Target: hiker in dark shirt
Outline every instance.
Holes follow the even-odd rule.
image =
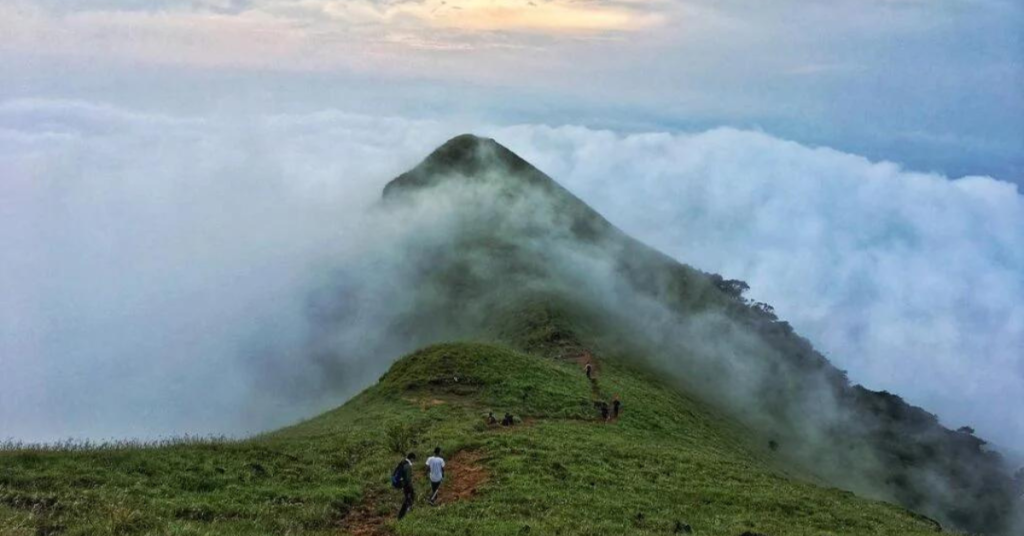
[[[591,363],[589,361],[586,363],[585,370],[586,376],[589,380],[593,380],[592,373],[593,368]]]
[[[501,423],[503,427],[504,426],[512,426],[514,423],[514,418],[510,413],[506,413]]]
[[[498,422],[493,413],[493,411],[490,411],[487,416],[486,421],[487,425],[492,426],[498,424]]]
[[[413,485],[413,479],[412,463],[416,458],[415,452],[410,452],[404,460],[399,465],[396,469],[397,476],[400,480],[404,498],[403,502],[398,514],[398,519],[402,519],[412,507],[415,499],[415,491]]]
[[[607,421],[609,417],[609,407],[607,403],[605,402],[601,402],[600,407],[601,413],[603,420]]]
[[[617,419],[619,415],[621,404],[621,402],[618,395],[616,394],[612,404],[612,418]]]

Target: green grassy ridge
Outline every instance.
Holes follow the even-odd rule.
[[[766,304],[745,298],[746,283],[703,272],[679,262],[626,235],[544,173],[493,140],[467,135],[451,139],[417,166],[386,185],[382,206],[398,214],[434,205],[439,198],[452,207],[453,225],[444,227],[444,241],[425,231],[411,251],[420,275],[416,302],[398,325],[416,346],[447,340],[462,340],[490,333],[505,307],[518,308],[522,292],[548,294],[557,302],[567,297],[601,318],[603,331],[616,333],[611,348],[672,373],[681,388],[756,429],[763,441],[778,440],[791,465],[831,483],[889,499],[969,531],[992,534],[1012,534],[1019,503],[1005,463],[980,437],[943,427],[936,416],[891,394],[857,386]],[[547,333],[536,330],[536,349],[521,338],[496,337],[517,348],[556,357],[573,348],[572,341],[559,341],[560,329]]]
[[[340,534],[350,508],[372,498],[372,507],[390,515],[400,500],[386,480],[399,456],[395,442],[424,453],[441,444],[447,456],[463,450],[478,451],[491,478],[474,499],[432,508],[420,505],[402,522],[389,521],[386,529],[400,535],[483,534],[672,534],[678,522],[691,524],[696,534],[735,536],[749,529],[771,535],[931,534],[935,525],[897,507],[793,479],[774,466],[770,453],[751,444],[743,429],[623,361],[602,355],[599,382],[603,394],[618,393],[624,401],[624,415],[614,423],[603,423],[590,404],[594,392],[577,365],[480,342],[433,345],[398,361],[379,383],[337,409],[291,427],[247,441],[111,451],[61,452],[20,451],[0,453],[0,534],[16,536],[42,534],[182,534]],[[482,423],[487,410],[526,417],[530,424],[491,430]],[[420,475],[417,482],[423,497],[427,480]]]

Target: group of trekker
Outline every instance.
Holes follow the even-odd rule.
[[[500,422],[501,426],[513,426],[515,423],[515,419],[513,415],[507,412],[506,412],[504,416]],[[485,418],[487,426],[494,426],[500,423],[499,422],[492,411],[487,414],[489,415]]]
[[[409,452],[392,473],[392,486],[403,491],[404,499],[398,514],[398,518],[402,519],[412,507],[415,501],[415,489],[413,485],[413,463],[417,457],[415,452]],[[431,486],[431,494],[428,499],[428,503],[435,506],[440,486],[444,478],[445,461],[441,455],[441,447],[436,447],[432,456],[427,459],[425,465],[428,469]]]
[[[599,408],[603,420],[607,421],[617,419],[621,408],[621,401],[616,393],[610,405],[604,401],[595,402],[595,406]],[[589,352],[585,352],[584,356],[587,360],[584,368],[587,379],[594,385],[595,393],[599,392],[596,386],[598,382],[594,376],[594,369]]]
[[[393,488],[402,489],[404,498],[397,517],[401,520],[412,507],[415,501],[415,489],[413,485],[413,464],[417,457],[415,452],[409,452],[403,460],[393,470],[391,479]],[[445,461],[441,455],[441,447],[436,447],[432,455],[426,461],[425,465],[428,469],[431,486],[431,494],[427,500],[430,505],[436,505],[439,489],[444,478]],[[515,417],[507,411],[500,422],[501,426],[511,426],[515,424]],[[492,410],[485,419],[488,425],[495,426],[499,423]]]
[[[610,406],[607,402],[603,401],[596,402],[595,404],[599,409],[601,413],[602,419],[606,421],[613,420],[618,418],[621,406],[621,402],[616,394]]]
[[[393,471],[391,479],[393,488],[402,489],[404,498],[398,514],[398,519],[402,519],[413,506],[415,499],[415,489],[413,485],[413,464],[417,457],[415,452],[409,452]],[[444,478],[445,461],[441,455],[441,447],[436,447],[432,455],[426,461],[425,465],[428,469],[431,486],[431,494],[428,499],[428,503],[433,506],[436,502],[441,484]],[[605,421],[617,419],[621,408],[621,402],[617,394],[610,405],[603,400],[595,403],[600,409],[602,417]],[[585,372],[588,380],[596,384],[596,380],[593,375],[593,367],[588,351]],[[500,422],[501,426],[513,426],[516,422],[514,416],[510,413],[506,412]],[[485,419],[488,426],[495,426],[500,423],[491,410]]]

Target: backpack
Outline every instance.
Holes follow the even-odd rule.
[[[392,487],[398,489],[403,487],[405,483],[404,468],[405,460],[402,460],[394,470],[391,476],[391,483]]]

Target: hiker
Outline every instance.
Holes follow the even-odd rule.
[[[426,460],[426,465],[429,469],[429,476],[431,484],[431,495],[428,500],[431,505],[435,504],[438,491],[444,476],[445,461],[441,456],[441,450],[439,446],[434,449],[434,455],[430,457]]]
[[[415,492],[412,481],[412,462],[417,458],[414,452],[409,452],[405,459],[401,461],[392,473],[392,486],[395,488],[402,488],[404,499],[398,514],[398,519],[402,519],[412,507],[415,499]]]
[[[603,420],[607,421],[609,417],[609,407],[607,403],[602,401],[600,405],[600,406],[601,413]]]
[[[589,360],[586,364],[585,369],[586,376],[589,380],[593,380],[592,373],[593,368],[591,363]]]
[[[621,404],[618,393],[616,394],[613,400],[612,407],[612,418],[617,419],[619,415]]]
[[[514,423],[514,417],[509,413],[507,411],[501,423],[502,426],[512,426]]]
[[[487,414],[486,422],[488,426],[493,426],[498,424],[498,422],[493,413],[493,411],[489,411],[488,416]]]

